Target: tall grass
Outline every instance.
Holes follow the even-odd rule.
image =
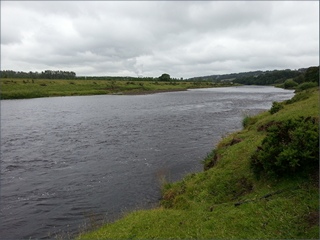
[[[242,125],[244,129],[250,126],[251,125],[253,125],[257,120],[258,119],[254,116],[249,115],[248,113],[244,113],[244,115],[242,121]]]

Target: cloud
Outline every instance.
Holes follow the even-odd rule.
[[[60,1],[12,2],[6,1],[1,3],[1,68],[22,71],[41,71],[47,69],[57,69],[74,71],[79,75],[147,76],[156,77],[165,72],[174,77],[189,77],[247,71],[306,67],[319,64],[319,2],[234,1],[224,1],[150,1],[127,2],[99,1]]]

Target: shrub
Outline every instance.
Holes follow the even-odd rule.
[[[273,114],[279,111],[283,108],[283,105],[282,104],[277,102],[273,102],[271,109],[268,111],[272,114]]]
[[[217,162],[219,159],[219,154],[218,156],[217,151],[215,148],[214,150],[210,152],[202,162],[204,167],[204,171],[205,171],[215,166]]]
[[[245,128],[249,126],[250,124],[250,118],[251,120],[250,116],[247,115],[243,118],[242,123],[243,128]]]
[[[287,104],[290,104],[300,101],[308,99],[310,97],[310,93],[307,91],[301,91],[303,92],[299,92],[294,95],[294,97],[284,102]]]
[[[305,82],[301,84],[296,88],[301,91],[302,90],[304,90],[318,86],[318,83],[314,82]]]
[[[257,122],[257,118],[246,113],[246,115],[245,113],[242,121],[242,125],[244,129],[250,126],[251,125],[255,124]]]
[[[314,82],[318,83],[319,81],[319,66],[315,66],[317,67],[309,67],[305,73],[305,80],[309,82]]]
[[[291,79],[289,79],[284,82],[284,87],[285,89],[292,88],[296,87],[298,84],[298,83]]]
[[[301,117],[297,119],[291,119],[269,126],[267,135],[263,141],[261,146],[258,147],[256,151],[251,157],[250,164],[253,171],[258,178],[261,174],[265,174],[269,176],[279,177],[288,176],[291,174],[295,174],[314,169],[318,169],[319,163],[319,131],[318,118],[309,117],[305,118]]]

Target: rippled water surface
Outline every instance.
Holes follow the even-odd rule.
[[[159,181],[163,176],[172,181],[181,179],[185,174],[202,170],[201,161],[220,139],[223,135],[241,128],[241,122],[245,114],[255,114],[271,107],[272,101],[281,101],[292,97],[294,92],[271,87],[240,87],[188,90],[184,92],[163,93],[150,95],[122,96],[108,95],[104,96],[62,97],[21,100],[1,100],[1,220],[0,233],[1,239],[51,238],[65,233],[74,234],[96,220],[113,220],[124,212],[138,208],[148,208],[157,203],[160,196]]]

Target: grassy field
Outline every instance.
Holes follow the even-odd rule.
[[[231,86],[227,83],[222,84],[218,83],[204,82],[197,82],[175,81],[170,82],[144,81],[121,81],[99,80],[54,80],[46,79],[42,80],[38,79],[7,79],[5,78],[0,80],[1,94],[1,99],[12,99],[35,98],[41,97],[64,96],[96,95],[111,94],[143,94],[167,91],[177,91],[195,88],[205,88],[214,87]]]
[[[250,163],[251,156],[255,153],[267,135],[267,126],[299,117],[314,118],[319,120],[319,94],[318,89],[312,89],[296,95],[293,100],[281,104],[282,108],[272,114],[268,111],[256,116],[247,116],[243,123],[244,127],[242,131],[236,132],[224,138],[204,161],[205,170],[199,173],[187,175],[183,180],[175,183],[167,183],[163,185],[163,196],[159,207],[149,210],[138,210],[127,214],[116,222],[106,224],[94,230],[85,230],[77,236],[77,239],[212,239],[319,239],[319,171],[317,167],[302,174],[293,174],[289,176],[277,178],[265,176],[258,178],[254,175]]]

